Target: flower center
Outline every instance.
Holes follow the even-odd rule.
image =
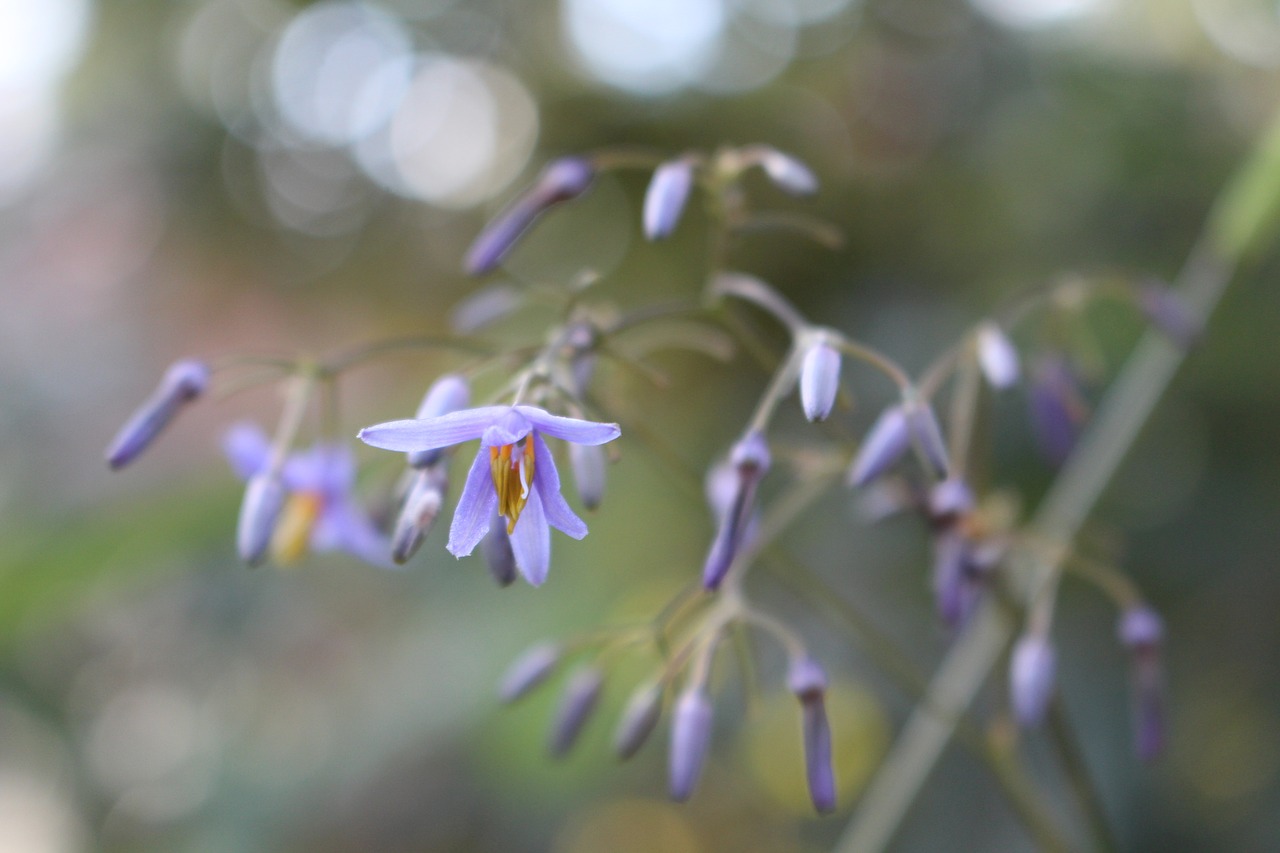
[[[527,503],[533,480],[534,462],[533,441],[526,438],[522,448],[512,445],[507,445],[491,447],[491,472],[498,499],[499,513],[508,520],[508,534],[513,532],[516,522]]]
[[[283,509],[272,536],[271,545],[272,558],[278,565],[286,565],[294,563],[301,559],[307,552],[312,531],[319,517],[323,504],[322,496],[315,492],[295,492],[289,498]]]

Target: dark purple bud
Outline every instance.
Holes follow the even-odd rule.
[[[931,406],[922,400],[906,404],[907,416],[912,437],[925,462],[932,468],[934,474],[940,477],[945,477],[949,469],[948,453],[937,419]]]
[[[597,706],[603,682],[603,676],[600,670],[592,666],[588,666],[574,672],[565,688],[551,728],[548,748],[551,755],[556,758],[564,757],[576,742],[582,730]]]
[[[240,510],[237,532],[237,544],[239,557],[251,566],[259,564],[266,553],[286,496],[286,490],[281,478],[277,473],[266,471],[254,475],[248,480]]]
[[[484,275],[494,270],[538,216],[550,207],[581,195],[590,185],[595,175],[595,168],[588,160],[577,157],[566,157],[552,162],[546,166],[533,186],[490,222],[477,237],[468,251],[464,264],[465,271],[472,276]]]
[[[454,374],[446,374],[438,379],[426,393],[415,415],[416,419],[426,419],[439,417],[466,408],[470,400],[470,392],[468,384],[461,376]],[[412,467],[421,469],[433,465],[443,454],[443,448],[423,451],[412,451],[407,454],[408,464]]]
[[[628,760],[646,743],[661,716],[663,692],[660,686],[655,684],[642,687],[633,694],[627,704],[615,733],[614,742],[615,752],[621,760]]]
[[[825,708],[826,676],[820,665],[806,656],[792,661],[788,674],[788,687],[801,701],[803,738],[806,763],[807,782],[814,808],[820,813],[832,812],[836,806],[836,789],[832,761],[831,733]]]
[[[1020,376],[1020,364],[1017,350],[1002,329],[993,322],[983,323],[978,331],[976,340],[978,363],[985,377],[992,387],[1003,390],[1016,384]]]
[[[968,559],[969,542],[961,533],[947,532],[935,538],[935,553],[932,582],[936,608],[940,619],[952,630],[958,629],[967,619],[976,600],[976,590],[966,575],[965,564]]]
[[[1190,349],[1197,341],[1203,333],[1203,326],[1180,297],[1161,282],[1147,281],[1140,286],[1137,293],[1138,305],[1150,323],[1169,337],[1175,345],[1183,349]]]
[[[659,240],[667,237],[675,230],[693,185],[694,165],[691,160],[682,158],[661,164],[655,171],[648,186],[644,202],[643,217],[644,233],[649,240]]]
[[[1011,704],[1014,716],[1019,725],[1029,727],[1038,725],[1045,716],[1054,691],[1056,670],[1056,655],[1048,638],[1036,633],[1029,633],[1020,638],[1013,648],[1010,673]]]
[[[506,522],[495,512],[489,531],[482,542],[482,552],[492,577],[499,586],[504,588],[510,586],[517,578],[517,567],[513,550],[507,530]]]
[[[731,502],[719,520],[719,526],[704,565],[703,584],[708,591],[717,589],[732,565],[745,539],[753,515],[754,499],[758,484],[768,470],[772,459],[762,433],[752,431],[742,438],[731,451],[730,460],[736,478]]]
[[[552,673],[560,662],[562,650],[558,644],[548,642],[538,644],[529,648],[512,662],[499,683],[498,696],[503,703],[511,703],[527,695],[546,680]]]
[[[199,397],[207,387],[210,375],[209,366],[199,361],[186,359],[174,363],[166,371],[159,385],[150,396],[132,415],[116,435],[106,450],[105,457],[110,469],[118,470],[137,458],[163,430],[184,406]]]
[[[832,409],[838,392],[841,366],[841,357],[839,352],[824,340],[819,340],[809,347],[803,358],[799,380],[800,397],[805,416],[812,422],[825,420]]]
[[[901,458],[911,445],[911,432],[904,404],[897,404],[885,410],[871,427],[861,445],[848,477],[849,484],[855,488],[864,486],[879,477]]]
[[[1030,389],[1029,400],[1033,429],[1042,452],[1053,464],[1061,464],[1071,452],[1086,416],[1088,408],[1079,389],[1073,372],[1065,359],[1057,356],[1047,356],[1037,364]]]
[[[701,774],[710,743],[713,710],[710,700],[705,691],[699,688],[692,688],[683,693],[677,701],[673,713],[669,758],[669,791],[672,799],[682,802],[688,799],[694,791]]]
[[[932,520],[939,524],[949,524],[974,510],[975,500],[972,490],[964,480],[956,478],[948,478],[937,483],[930,490],[928,498],[928,510]]]
[[[1166,737],[1163,673],[1161,650],[1164,639],[1163,621],[1149,605],[1139,604],[1125,609],[1120,618],[1117,631],[1120,641],[1131,654],[1131,685],[1134,726],[1135,748],[1140,760],[1152,761],[1162,752]]]
[[[448,485],[447,471],[443,465],[427,468],[417,473],[406,497],[400,514],[397,519],[391,538],[391,558],[398,564],[406,563],[416,552],[434,525],[444,501]]]
[[[758,162],[767,175],[779,188],[794,195],[810,195],[818,190],[818,182],[816,176],[804,163],[792,156],[769,147],[760,147],[758,155]]]
[[[605,452],[600,446],[580,444],[570,442],[569,447],[570,465],[578,493],[584,506],[591,511],[599,507],[602,500],[605,487],[607,462]]]

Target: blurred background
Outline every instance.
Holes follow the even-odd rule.
[[[101,449],[171,360],[183,355],[325,352],[380,336],[447,332],[451,309],[478,286],[460,275],[461,255],[481,225],[552,156],[624,144],[667,154],[761,141],[797,155],[821,177],[816,200],[801,205],[753,176],[748,187],[762,206],[816,212],[844,228],[848,245],[833,253],[791,235],[764,235],[735,249],[735,264],[775,283],[808,314],[877,344],[917,371],[968,325],[1015,295],[1073,274],[1176,275],[1216,194],[1280,102],[1280,8],[1274,0],[420,0],[295,2],[260,0],[0,0],[0,635],[0,852],[113,851],[815,851],[829,849],[912,704],[847,636],[761,570],[752,592],[799,628],[835,677],[831,707],[843,804],[836,817],[813,819],[804,794],[795,710],[775,667],[762,669],[760,696],[748,703],[727,664],[711,764],[691,804],[665,801],[665,734],[625,767],[611,759],[608,731],[639,670],[610,679],[602,714],[567,761],[549,761],[544,743],[557,685],[514,708],[499,708],[492,687],[508,661],[532,641],[648,617],[699,569],[712,523],[695,490],[625,439],[590,537],[579,545],[557,535],[547,586],[495,589],[478,557],[455,562],[439,529],[404,573],[382,572],[341,556],[314,556],[296,568],[247,570],[234,557],[239,485],[218,453],[221,431],[244,416],[271,428],[280,399],[268,388],[198,405],[127,474],[108,474]],[[1067,583],[1055,627],[1064,697],[1122,850],[1274,850],[1280,847],[1280,571],[1280,453],[1279,252],[1245,269],[1105,498],[1091,532],[1167,617],[1172,742],[1163,759],[1144,767],[1131,754],[1126,658],[1113,639],[1115,610],[1090,587]],[[646,174],[621,171],[545,219],[498,278],[560,285],[588,266],[602,275],[601,296],[634,306],[699,290],[708,226],[695,208],[670,242],[645,244],[638,220]],[[930,672],[949,642],[931,614],[928,539],[909,521],[866,527],[846,494],[833,494],[783,542]],[[622,417],[660,435],[696,470],[731,443],[764,383],[750,362],[664,357],[665,390],[603,365],[597,386]],[[896,849],[1019,850],[1034,846],[979,761],[953,746],[911,811]],[[343,429],[408,415],[431,379],[459,363],[441,354],[400,353],[343,379]],[[998,403],[996,469],[1029,509],[1052,475],[1028,439],[1021,391]],[[1100,385],[1140,333],[1132,312],[1101,310],[1089,317]],[[538,341],[550,314],[533,307],[490,334],[502,346]],[[861,431],[888,397],[882,382],[854,373],[860,404],[846,419]],[[381,495],[400,461],[360,447],[365,494]],[[1052,757],[1032,736],[1026,763],[1052,794],[1061,790]],[[979,708],[1000,703],[996,682]]]

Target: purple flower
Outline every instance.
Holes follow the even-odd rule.
[[[210,373],[208,366],[202,362],[188,359],[176,362],[168,368],[159,385],[152,394],[133,414],[115,436],[105,453],[106,462],[113,470],[122,468],[139,456],[172,420],[184,406],[198,398],[207,389]]]
[[[801,701],[803,738],[806,763],[806,776],[812,802],[817,812],[826,813],[835,810],[837,800],[832,758],[831,734],[825,704],[827,681],[825,673],[819,664],[811,658],[805,656],[792,661],[788,675],[788,688]]]
[[[647,189],[644,202],[643,217],[644,233],[649,240],[658,240],[668,237],[674,230],[683,211],[693,184],[694,163],[686,157],[663,163],[655,170]]]
[[[1011,703],[1015,719],[1021,726],[1028,727],[1037,725],[1043,720],[1053,695],[1056,675],[1056,656],[1052,645],[1046,636],[1029,632],[1017,641],[1012,653],[1010,675]]]
[[[685,801],[690,797],[700,777],[710,743],[713,709],[709,698],[702,688],[690,688],[681,695],[675,705],[672,722],[669,758],[669,793],[675,801]]]
[[[468,473],[451,526],[447,549],[457,557],[468,556],[488,531],[495,508],[505,520],[517,566],[525,579],[535,586],[545,582],[550,560],[550,526],[580,540],[588,533],[586,524],[571,510],[560,493],[559,476],[542,434],[581,444],[599,445],[617,438],[621,431],[616,424],[600,423],[553,415],[531,405],[485,407],[465,410],[430,419],[394,421],[362,429],[358,437],[372,446],[401,452],[425,451],[479,438],[482,446]]]
[[[288,455],[278,473],[272,466],[273,448],[264,433],[254,425],[244,423],[233,426],[224,439],[224,452],[237,475],[249,483],[241,511],[239,535],[240,555],[251,564],[261,559],[269,545],[276,562],[287,563],[300,559],[308,549],[319,551],[342,550],[376,566],[389,567],[389,543],[351,496],[357,468],[349,446],[319,443],[309,449]]]
[[[485,275],[495,269],[524,233],[543,212],[554,205],[576,197],[586,191],[595,177],[595,167],[588,160],[578,157],[565,157],[551,162],[545,167],[532,187],[487,224],[469,248],[464,264],[465,270],[471,276]]]
[[[717,589],[730,569],[741,547],[746,543],[752,522],[755,495],[758,484],[770,467],[770,452],[762,434],[753,431],[744,436],[734,447],[730,455],[732,478],[714,477],[709,484],[710,497],[719,520],[718,528],[704,565],[703,584],[708,591]]]
[[[976,339],[978,363],[985,377],[992,387],[1003,390],[1016,384],[1020,375],[1020,364],[1017,350],[1003,330],[993,322],[986,322],[979,328]]]
[[[848,482],[852,487],[861,487],[880,476],[897,462],[915,442],[924,459],[938,476],[945,476],[949,467],[947,452],[936,417],[931,406],[924,401],[916,400],[897,404],[886,409],[868,431],[850,471]]]
[[[809,421],[814,422],[825,420],[833,407],[839,388],[841,361],[840,353],[825,340],[818,340],[808,348],[803,357],[799,380],[800,398],[804,412]]]

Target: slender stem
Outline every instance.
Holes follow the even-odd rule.
[[[1118,849],[1109,821],[1097,790],[1091,780],[1087,764],[1066,713],[1065,707],[1060,697],[1055,696],[1051,703],[1049,713],[1049,732],[1065,771],[1070,786],[1089,824],[1098,853],[1108,853]]]
[[[981,389],[981,375],[975,357],[966,357],[960,363],[953,388],[949,421],[950,445],[948,449],[954,478],[963,478],[966,474],[978,410],[978,405]]]
[[[765,310],[786,326],[794,336],[809,325],[797,309],[793,306],[773,288],[756,277],[740,273],[731,273],[725,272],[714,276],[710,284],[710,292],[717,296],[733,296],[750,302]]]

